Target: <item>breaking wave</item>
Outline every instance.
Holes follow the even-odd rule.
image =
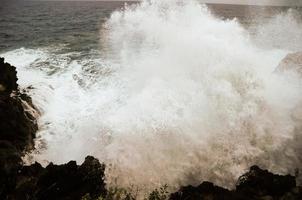
[[[95,156],[107,165],[106,172],[107,185],[149,191],[166,183],[173,189],[180,185],[197,184],[204,180],[212,181],[218,185],[230,187],[234,186],[235,178],[251,165],[256,164],[279,173],[287,173],[301,167],[301,122],[302,82],[297,75],[290,73],[278,74],[274,72],[279,62],[291,49],[286,47],[286,40],[282,40],[282,46],[278,48],[267,45],[263,49],[236,20],[223,20],[215,18],[205,6],[192,1],[177,3],[170,1],[144,1],[143,3],[127,6],[121,10],[114,12],[101,30],[101,37],[104,51],[95,51],[79,59],[74,59],[76,52],[61,54],[47,48],[35,49],[18,49],[1,54],[10,62],[18,67],[19,84],[23,87],[34,86],[30,91],[37,106],[42,110],[43,114],[39,121],[40,129],[36,143],[36,150],[25,159],[47,162],[63,163],[73,158],[81,163],[87,154]]]

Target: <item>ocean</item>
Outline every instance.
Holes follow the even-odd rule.
[[[27,48],[37,48],[51,46],[65,46],[67,51],[88,52],[92,49],[99,49],[100,36],[99,32],[103,24],[110,16],[112,12],[123,8],[124,4],[137,4],[132,2],[115,1],[99,2],[90,1],[86,2],[78,1],[71,2],[65,1],[19,1],[3,0],[0,6],[0,52],[17,49],[22,47]],[[228,5],[210,4],[209,7],[212,12],[219,17],[225,19],[232,19],[237,18],[243,25],[250,26],[265,21],[280,13],[285,12],[291,8],[287,7],[252,6],[236,5]],[[301,8],[292,8],[298,12],[301,13]]]
[[[302,89],[301,79],[293,72],[281,74],[275,73],[278,63],[289,53],[302,50],[302,8],[210,4],[203,5],[192,0],[176,3],[172,1],[132,2],[11,1],[5,0],[0,3],[0,56],[17,67],[20,87],[26,89],[41,112],[35,148],[23,158],[26,163],[37,161],[46,164],[50,162],[63,163],[73,159],[81,163],[86,155],[93,155],[106,164],[106,180],[108,187],[123,187],[144,194],[165,184],[174,189],[181,185],[194,184],[207,180],[230,188],[234,187],[236,178],[252,165],[256,164],[277,173],[292,173],[302,167],[301,136],[302,119],[301,115]]]

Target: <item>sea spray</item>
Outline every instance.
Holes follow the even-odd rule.
[[[18,67],[20,80],[24,86],[34,85],[33,97],[44,112],[39,122],[41,129],[36,143],[37,151],[32,153],[33,161],[62,163],[74,159],[81,162],[87,154],[95,156],[106,164],[106,181],[109,187],[119,187],[137,189],[143,194],[166,183],[173,189],[180,185],[197,184],[204,180],[212,181],[221,186],[233,187],[238,176],[251,165],[256,164],[279,173],[287,173],[301,167],[301,150],[299,146],[301,139],[301,121],[292,117],[293,112],[302,100],[301,80],[293,73],[278,74],[273,72],[281,59],[289,52],[288,48],[262,48],[236,20],[222,20],[215,18],[205,6],[193,1],[178,2],[170,1],[145,1],[139,4],[130,5],[119,11],[114,12],[101,30],[102,44],[107,51],[100,50],[101,58],[89,58],[73,61],[66,61],[66,65],[53,74],[43,70],[45,60],[53,59],[62,62],[61,58],[45,50],[39,50],[38,58],[32,59],[31,68],[27,65]],[[4,54],[8,61],[17,66],[14,60],[15,56],[26,60],[33,50],[23,49],[21,54],[16,50]]]
[[[273,48],[286,50],[291,51],[302,51],[302,24],[301,7],[300,10],[289,9],[287,12],[281,13],[272,18],[269,18],[261,20],[261,23],[256,24],[254,28],[256,30],[253,39],[255,43],[262,48],[271,49]]]

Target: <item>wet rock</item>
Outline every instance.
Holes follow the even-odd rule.
[[[0,93],[5,93],[10,94],[13,90],[17,90],[18,86],[17,81],[17,75],[16,68],[7,63],[4,62],[4,58],[0,58]]]
[[[288,192],[279,199],[281,200],[301,200],[302,198],[302,187],[297,187],[293,188],[290,192]]]
[[[33,146],[33,139],[38,128],[36,120],[31,113],[26,111],[24,104],[19,96],[15,95],[1,95],[0,98],[0,140],[4,141],[3,140],[11,142],[17,149],[20,152],[24,151],[24,150]]]
[[[223,200],[246,200],[253,199],[246,196],[244,196],[238,193],[231,191],[228,190],[221,187],[215,186],[213,183],[209,182],[203,182],[203,183],[196,187],[192,186],[189,186],[181,188],[178,192],[171,194],[170,199],[171,200]]]
[[[0,57],[0,83],[2,87],[2,91],[0,93],[0,141],[5,141],[9,142],[16,147],[19,152],[21,152],[33,146],[33,139],[38,128],[36,119],[37,115],[34,114],[35,110],[37,110],[33,105],[31,98],[26,94],[19,91],[17,83],[16,68],[7,63],[4,63],[4,59]],[[38,111],[35,112],[38,113]]]
[[[6,197],[7,193],[8,193],[14,189],[16,182],[16,178],[18,168],[22,165],[21,164],[22,160],[21,159],[20,154],[14,145],[11,143],[7,141],[0,141],[0,199],[6,199]]]
[[[7,63],[5,63],[3,58],[0,58],[0,199],[5,199],[6,194],[13,190],[16,182],[16,176],[18,169],[22,166],[22,162],[21,158],[25,151],[33,148],[35,134],[38,129],[36,118],[34,115],[36,109],[33,105],[30,97],[27,95],[19,91],[17,81],[17,75],[16,68]]]
[[[265,170],[260,169],[258,166],[251,166],[250,171],[240,177],[237,182],[236,191],[251,196],[258,197],[265,196],[280,197],[291,190],[296,187],[296,181],[294,176],[288,175],[283,176],[279,175],[276,175]]]
[[[91,156],[87,156],[85,159],[84,163],[79,167],[79,173],[82,178],[83,176],[82,180],[86,188],[82,187],[82,189],[83,189],[90,194],[92,198],[95,198],[101,195],[104,196],[106,193],[104,178],[105,178],[104,172],[105,170],[105,166],[104,164],[100,164],[98,160]]]
[[[48,200],[79,200],[84,196],[89,196],[90,199],[95,199],[106,196],[106,192],[104,180],[104,175],[105,165],[100,164],[98,160],[88,155],[82,165],[78,166],[75,161],[71,161],[66,164],[60,165],[55,165],[51,163],[44,169],[38,162],[30,166],[25,166],[18,172],[15,189],[8,196],[12,199],[20,200],[25,199]]]
[[[183,187],[178,191],[170,195],[170,200],[201,200],[205,199],[218,200],[296,200],[301,199],[302,192],[301,187],[296,187],[296,181],[294,176],[288,175],[282,176],[271,173],[266,170],[262,170],[257,166],[252,166],[248,172],[241,176],[238,180],[237,184],[236,189],[231,191],[220,187],[216,186],[209,182],[204,182],[200,185],[196,187],[192,186]]]

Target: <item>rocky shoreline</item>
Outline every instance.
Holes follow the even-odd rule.
[[[108,200],[123,199],[128,200],[135,199],[132,195],[125,192],[122,196],[106,189],[105,179],[105,165],[100,163],[97,159],[91,156],[87,156],[85,160],[80,166],[75,161],[71,161],[66,164],[60,165],[55,165],[51,163],[46,167],[42,167],[39,163],[35,163],[29,166],[24,166],[21,158],[28,151],[34,148],[34,142],[35,134],[38,129],[37,118],[39,115],[39,111],[33,104],[30,97],[24,91],[20,91],[17,82],[17,72],[15,67],[9,64],[4,62],[4,58],[0,58],[0,199],[7,200],[78,200],[106,199]],[[180,188],[177,192],[170,194],[164,189],[159,189],[152,192],[146,199],[153,200],[162,200],[166,199],[175,200],[198,200],[202,199],[217,200],[302,200],[302,187],[296,185],[296,177],[289,175],[283,176],[274,174],[262,169],[257,166],[252,166],[248,172],[239,177],[235,190],[230,190],[217,186],[210,182],[204,182],[197,186],[188,186]]]

